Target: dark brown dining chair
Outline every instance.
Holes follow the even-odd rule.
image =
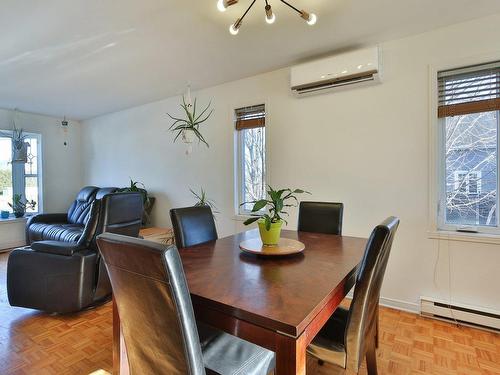
[[[130,375],[152,375],[156,374],[189,375],[219,374],[224,375],[242,374],[255,375],[266,375],[274,370],[275,361],[273,352],[207,326],[197,325],[185,276],[179,254],[175,246],[168,247],[164,245],[114,234],[106,233],[98,237],[97,242],[108,270],[119,315],[128,356]]]
[[[399,219],[395,217],[390,217],[373,230],[367,244],[364,255],[359,267],[352,301],[349,310],[339,307],[314,339],[307,349],[307,353],[323,362],[327,362],[357,373],[365,356],[369,375],[377,375],[376,352],[376,339],[378,307],[381,287],[395,233],[399,225]]]
[[[323,202],[317,202],[301,201],[299,208],[298,231],[312,232],[329,234],[342,235],[343,203]]]
[[[172,223],[177,248],[182,248],[196,245],[202,243],[216,240],[218,237],[213,214],[209,206],[197,206],[193,207],[177,208],[169,210]]]

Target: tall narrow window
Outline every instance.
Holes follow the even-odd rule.
[[[499,230],[498,209],[499,198],[498,193],[498,159],[500,95],[500,62],[486,64],[439,72],[438,77],[438,86],[439,98],[438,114],[441,133],[441,194],[439,214],[439,222],[441,229],[458,229],[462,227],[471,227],[480,232],[494,232]]]
[[[0,131],[0,209],[12,212],[12,208],[9,206],[15,194],[22,195],[23,200],[36,201],[36,206],[34,209],[28,208],[26,212],[31,213],[39,212],[41,203],[40,155],[41,145],[41,138],[39,134],[29,133],[25,133],[26,136],[25,141],[29,145],[27,149],[27,162],[12,162],[12,158],[13,152],[12,148],[11,131]]]
[[[255,106],[240,108],[235,110],[235,126],[237,134],[237,165],[238,174],[237,179],[238,201],[238,213],[242,215],[247,215],[251,212],[252,204],[244,204],[242,203],[262,199],[266,196],[266,139],[265,134],[266,114],[264,105],[257,105]]]

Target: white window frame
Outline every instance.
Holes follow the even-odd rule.
[[[235,219],[245,219],[255,214],[249,210],[245,210],[241,205],[244,200],[244,187],[242,177],[244,162],[242,154],[243,146],[242,131],[235,130],[235,111],[239,108],[249,107],[261,104],[265,106],[266,115],[265,116],[265,184],[267,187],[270,183],[269,172],[270,159],[269,154],[269,134],[270,114],[269,109],[270,107],[267,100],[257,99],[256,100],[248,101],[231,105],[231,113],[230,117],[231,121],[231,125],[234,132],[234,185]]]
[[[37,174],[25,174],[25,163],[12,163],[12,182],[13,194],[17,194],[22,193],[24,199],[26,199],[25,180],[26,177],[37,177],[38,199],[34,212],[27,212],[26,216],[34,215],[43,212],[43,199],[42,166],[42,135],[38,133],[28,132],[23,132],[27,138],[33,138],[37,139]],[[3,134],[12,134],[12,130],[0,130]]]
[[[500,244],[500,209],[497,207],[497,227],[474,226],[464,225],[453,225],[445,223],[445,209],[444,204],[445,191],[446,167],[444,155],[444,118],[439,119],[437,115],[438,105],[438,72],[468,66],[479,65],[487,62],[500,60],[500,51],[490,54],[484,54],[466,58],[434,62],[429,65],[429,119],[428,123],[429,131],[429,203],[428,210],[429,216],[428,237],[435,239],[453,240],[471,242]],[[500,136],[500,124],[497,139],[497,167],[500,171]],[[500,193],[500,173],[497,173],[497,188]],[[497,203],[500,199],[500,194],[497,195]]]

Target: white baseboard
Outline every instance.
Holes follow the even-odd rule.
[[[0,252],[8,251],[8,250],[19,247],[22,247],[26,245],[26,242],[24,240],[20,241],[6,242],[0,243]]]
[[[383,306],[411,313],[420,314],[420,305],[417,303],[413,303],[384,297],[380,297],[379,304]],[[352,290],[347,294],[346,298],[352,299],[353,295]]]

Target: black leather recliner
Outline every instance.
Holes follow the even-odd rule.
[[[17,249],[9,255],[7,271],[7,288],[10,305],[36,309],[48,312],[66,313],[75,312],[107,300],[111,295],[111,287],[106,270],[96,244],[96,238],[100,233],[108,232],[137,237],[141,226],[143,207],[143,199],[141,193],[115,193],[102,196],[96,192],[95,198],[87,213],[88,219],[77,242],[56,241],[52,240],[33,242],[30,247]],[[87,210],[82,206],[81,215]]]
[[[28,245],[36,241],[42,241],[49,240],[69,242],[78,242],[84,231],[86,225],[90,218],[90,211],[92,204],[96,199],[100,199],[107,194],[115,192],[118,189],[113,187],[107,188],[100,188],[93,186],[88,186],[81,189],[77,196],[76,200],[71,205],[67,213],[60,213],[40,214],[32,216],[28,219],[26,227],[26,241]]]

